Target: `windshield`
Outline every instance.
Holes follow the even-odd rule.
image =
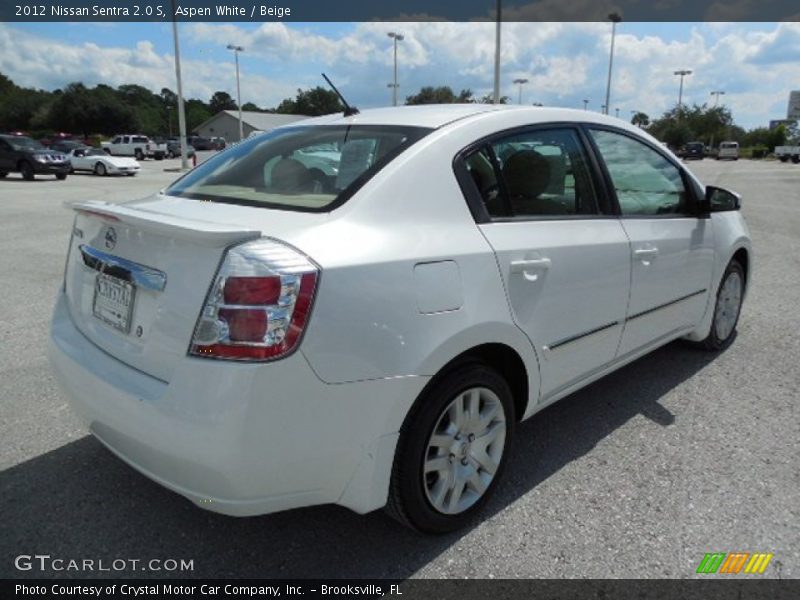
[[[394,157],[427,134],[431,129],[399,126],[338,125],[334,126],[302,126],[276,130],[241,142],[202,164],[166,190],[169,195],[194,199],[306,211],[326,211],[340,205]]]
[[[42,144],[35,140],[31,138],[22,136],[13,136],[5,139],[16,149],[29,149],[38,150],[46,148]]]

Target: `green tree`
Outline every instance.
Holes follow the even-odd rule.
[[[477,103],[482,104],[493,104],[493,98],[494,98],[493,94],[485,94],[481,99],[477,100]],[[498,104],[507,104],[510,102],[510,98],[507,96],[501,96]]]
[[[188,99],[185,103],[186,126],[187,132],[191,132],[195,131],[197,127],[210,118],[211,118],[212,114],[207,105],[202,100],[196,99]]]
[[[212,115],[215,115],[220,112],[226,110],[233,110],[237,109],[237,105],[231,96],[226,91],[216,91],[211,98],[208,107]]]
[[[632,117],[631,122],[633,125],[645,128],[650,124],[650,120],[649,116],[645,113],[638,110]]]
[[[283,100],[275,110],[276,113],[287,114],[293,114],[311,116],[320,116],[339,112],[343,112],[345,108],[335,93],[320,86],[306,90],[297,89],[297,96],[293,99],[288,98]]]
[[[441,86],[437,87],[427,86],[420,89],[419,93],[407,97],[405,104],[410,105],[462,103],[475,103],[472,91],[468,89],[463,89],[457,96],[449,86]]]
[[[264,112],[261,108],[254,103],[251,102],[247,102],[242,105],[242,111],[259,112]]]

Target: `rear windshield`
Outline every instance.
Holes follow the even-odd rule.
[[[393,158],[431,131],[431,129],[399,126],[338,125],[334,126],[301,126],[277,130],[245,140],[201,164],[166,190],[169,195],[215,202],[251,205],[302,211],[328,211],[340,205]]]
[[[729,149],[734,148],[738,148],[738,143],[734,142],[723,142],[719,147]]]

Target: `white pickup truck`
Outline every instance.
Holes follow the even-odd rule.
[[[776,146],[774,152],[775,156],[782,162],[786,162],[790,159],[794,164],[800,163],[800,146]]]
[[[102,149],[109,154],[116,156],[131,156],[141,161],[149,157],[159,160],[163,159],[167,153],[167,144],[158,144],[146,136],[134,134],[125,134],[115,136],[110,142],[101,142]]]

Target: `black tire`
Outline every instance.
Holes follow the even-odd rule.
[[[156,152],[154,155],[155,160],[160,161],[162,161],[164,158],[164,153],[162,152]]]
[[[135,151],[135,156],[136,160],[140,161],[144,160],[144,154],[142,150],[137,148]]]
[[[780,162],[786,163],[789,159],[789,157],[785,155],[779,157]]]
[[[6,178],[8,174],[8,172],[2,171],[0,171],[0,179]]]
[[[33,181],[35,178],[35,173],[32,166],[29,162],[25,161],[21,161],[19,165],[19,170],[24,180],[29,181]]]
[[[796,164],[800,163],[800,156],[796,155],[794,156],[792,156],[791,159],[792,163]]]
[[[56,179],[59,180],[66,180],[68,174],[66,173],[56,173]]]
[[[695,344],[701,348],[708,351],[720,351],[725,349],[731,345],[736,337],[737,333],[737,327],[740,314],[743,295],[747,284],[743,268],[737,260],[732,260],[728,265],[722,278],[719,287],[715,296],[714,311],[710,332],[705,339]],[[741,283],[740,294],[734,322],[730,331],[725,337],[721,337],[718,333],[717,322],[720,296],[724,293],[725,285],[728,280],[731,276],[738,276]]]
[[[97,162],[95,165],[94,170],[95,174],[99,176],[103,176],[107,175],[107,170],[105,166],[102,162]]]
[[[167,154],[167,158],[172,159],[173,159],[177,156],[176,155],[173,151],[169,150]]]
[[[513,436],[516,419],[512,394],[507,382],[496,370],[480,362],[469,362],[455,368],[431,384],[418,399],[401,428],[395,456],[386,511],[402,524],[423,533],[446,533],[463,527],[479,513],[494,491],[505,467]],[[479,496],[461,512],[447,514],[435,508],[426,486],[432,485],[426,477],[440,478],[442,473],[424,473],[424,463],[429,458],[431,436],[437,427],[441,427],[444,419],[449,419],[448,407],[463,393],[474,388],[492,391],[494,406],[499,401],[505,421],[505,434],[499,460],[493,476],[481,495],[474,486],[471,493]],[[469,444],[457,460],[467,469],[482,470],[468,461],[478,462],[472,453],[473,436],[462,435],[453,439],[469,439]],[[449,462],[456,465],[450,470],[462,468],[454,460],[455,455],[450,453]],[[460,497],[469,489],[463,486]],[[440,449],[445,455],[449,451]],[[448,496],[446,491],[441,499]]]

